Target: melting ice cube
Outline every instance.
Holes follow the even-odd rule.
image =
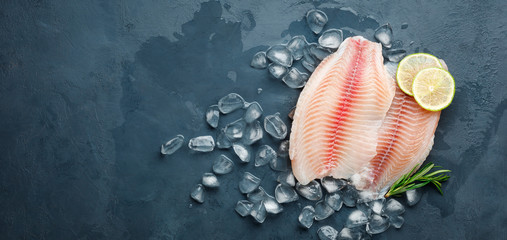
[[[374,36],[385,48],[391,48],[392,40],[393,36],[392,29],[391,25],[388,23],[384,25],[383,25],[376,29]]]
[[[281,204],[276,201],[274,197],[267,195],[267,196],[263,201],[263,203],[267,212],[273,214],[277,214],[283,211],[283,208]]]
[[[302,210],[299,216],[298,215],[298,220],[302,226],[309,229],[313,224],[315,215],[315,208],[314,210],[313,206],[305,206]]]
[[[314,201],[320,200],[322,197],[322,190],[320,185],[317,181],[313,180],[311,182],[306,185],[302,185],[299,183],[296,184],[296,189],[299,194],[303,197],[309,200]]]
[[[269,163],[278,156],[276,156],[276,153],[270,146],[266,145],[262,145],[258,150],[255,157],[255,166],[257,167],[265,165]]]
[[[340,191],[340,195],[342,198],[344,204],[348,207],[354,207],[356,204],[358,197],[358,193],[356,189],[351,185],[348,185],[341,190]]]
[[[251,62],[250,65],[254,68],[262,69],[267,67],[267,62],[266,53],[264,52],[257,52],[253,57]]]
[[[387,57],[390,62],[394,62],[396,63],[401,61],[406,55],[406,51],[402,49],[391,49],[386,51]]]
[[[237,202],[235,209],[236,212],[243,217],[249,215],[252,209],[254,204],[247,200],[241,200]]]
[[[261,180],[261,179],[252,174],[248,172],[245,172],[242,178],[239,183],[239,188],[242,194],[243,193],[244,194],[249,193],[253,191],[259,187]]]
[[[335,211],[324,201],[320,200],[322,201],[320,201],[316,203],[314,208],[315,210],[315,220],[320,221],[325,219],[332,215]]]
[[[184,136],[179,134],[175,137],[171,139],[161,146],[161,153],[165,155],[170,155],[177,151],[183,144],[184,140]]]
[[[218,106],[219,105],[211,105],[207,110],[205,115],[207,123],[212,127],[215,128],[218,126],[219,120],[219,116],[220,112]]]
[[[219,148],[223,149],[230,148],[232,145],[231,141],[228,139],[225,133],[225,128],[222,128],[218,134],[216,141],[216,146]]]
[[[367,233],[372,234],[379,234],[387,230],[389,227],[390,226],[388,218],[375,214],[373,214],[367,224],[366,229]]]
[[[261,202],[255,203],[251,210],[250,215],[259,223],[263,223],[266,218],[267,214],[265,207],[265,206],[262,201]]]
[[[393,217],[389,217],[390,224],[396,228],[398,229],[401,228],[404,222],[404,218],[401,216],[391,216]]]
[[[255,189],[251,192],[247,194],[247,196],[248,200],[254,203],[257,203],[262,201],[269,197],[269,196],[262,187],[259,186],[259,187]]]
[[[204,188],[201,184],[197,184],[193,190],[192,191],[190,195],[192,199],[193,199],[199,203],[203,203],[204,201]]]
[[[291,69],[282,79],[282,80],[285,84],[291,88],[300,88],[304,87],[309,77],[309,75],[305,73],[301,73],[297,68],[291,68]]]
[[[287,171],[280,173],[278,177],[277,176],[277,180],[279,183],[294,187],[295,185],[296,184],[294,175],[293,175],[292,171]]]
[[[339,190],[343,189],[346,185],[347,184],[345,180],[341,179],[336,179],[331,176],[327,176],[323,178],[322,177],[321,182],[322,186],[325,188],[328,193],[333,193],[338,191]]]
[[[293,61],[292,54],[288,48],[287,50],[287,47],[283,45],[274,45],[267,50],[266,55],[268,59],[275,63],[285,67],[289,67],[291,66]]]
[[[219,187],[219,182],[216,176],[212,173],[204,173],[202,177],[202,184],[206,187],[211,188],[215,188]]]
[[[405,192],[407,203],[409,206],[413,206],[419,202],[421,198],[421,193],[419,189],[412,189]]]
[[[263,112],[263,110],[259,103],[255,102],[251,102],[253,103],[250,103],[245,112],[243,118],[244,119],[246,123],[251,123],[258,119],[262,114]]]
[[[226,174],[232,171],[234,165],[233,161],[226,156],[222,154],[219,158],[215,159],[213,166],[213,171],[217,174]]]
[[[354,210],[349,216],[347,220],[345,226],[349,228],[355,227],[359,226],[364,225],[368,222],[368,218],[366,216],[362,211],[358,210]]]
[[[279,113],[274,113],[276,114],[266,116],[264,120],[264,127],[265,131],[271,135],[273,137],[277,139],[283,139],[286,137],[287,133],[287,127],[283,121],[281,120],[280,115]]]
[[[343,40],[343,33],[341,30],[337,29],[329,29],[322,33],[318,40],[319,44],[323,47],[333,49],[337,49],[342,42]]]
[[[202,152],[212,152],[215,146],[214,140],[212,136],[206,135],[208,136],[201,136],[190,139],[189,144],[188,143],[189,148],[195,151]]]
[[[250,162],[251,156],[251,151],[250,147],[247,146],[239,143],[234,143],[233,145],[233,149],[236,154],[240,159],[243,162]]]
[[[274,78],[278,79],[282,77],[288,72],[288,68],[284,66],[280,65],[276,63],[270,63],[268,69],[270,73]]]
[[[244,99],[238,94],[236,93],[229,93],[229,94],[221,98],[218,103],[218,107],[220,111],[224,114],[226,114],[242,108],[244,107],[245,103]]]
[[[315,34],[319,34],[322,30],[327,22],[328,22],[328,18],[326,14],[323,11],[319,10],[310,10],[309,12],[308,10],[306,17],[307,23],[309,27]]]
[[[309,54],[315,58],[319,60],[323,60],[324,59],[332,53],[329,50],[322,47],[314,43],[312,43],[307,46]]]
[[[260,122],[259,121],[255,121],[255,122],[248,124],[247,125],[244,132],[242,140],[244,144],[249,145],[250,145],[262,139],[263,135],[263,130]]]
[[[387,201],[382,210],[382,215],[385,216],[390,216],[388,217],[394,216],[401,215],[405,210],[402,204],[396,200],[391,198]]]
[[[340,195],[336,192],[328,194],[325,196],[325,200],[327,204],[328,205],[335,211],[339,211],[341,208],[343,204],[343,202],[341,199]]]
[[[303,50],[306,45],[307,44],[306,39],[303,35],[297,35],[292,38],[287,45],[287,50],[288,48],[291,52],[294,60],[299,60],[302,58],[303,54]]]
[[[276,200],[280,203],[286,203],[290,202],[297,201],[299,198],[295,190],[291,187],[287,185],[282,184],[278,184],[276,188],[275,189],[275,196]]]
[[[332,227],[327,225],[325,225],[318,229],[317,233],[319,237],[320,240],[333,240],[337,239],[338,233],[338,231]]]
[[[225,130],[225,134],[227,138],[231,140],[235,139],[239,139],[243,137],[244,131],[246,127],[246,123],[243,119],[239,119],[226,125]]]

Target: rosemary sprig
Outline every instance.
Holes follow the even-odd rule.
[[[416,172],[415,171],[419,165],[415,166],[408,174],[404,175],[393,184],[390,189],[385,195],[386,198],[390,196],[396,196],[406,191],[413,189],[419,188],[431,183],[435,186],[440,193],[443,194],[441,188],[442,182],[448,180],[450,176],[444,174],[452,171],[443,169],[428,173],[431,169],[436,168],[441,168],[440,166],[436,166],[432,163],[428,163]]]

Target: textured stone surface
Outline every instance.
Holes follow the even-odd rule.
[[[425,188],[420,203],[404,212],[405,224],[399,231],[392,228],[373,239],[497,239],[507,235],[504,224],[507,208],[503,199],[507,192],[505,182],[507,134],[506,59],[506,6],[503,0],[481,1],[361,1],[346,0],[336,4],[318,1],[236,1],[208,2],[180,0],[135,1],[131,0],[94,1],[60,1],[0,0],[0,163],[0,231],[5,239],[198,239],[206,236],[212,239],[317,239],[316,230],[324,224],[339,228],[351,210],[344,209],[307,231],[297,226],[298,204],[284,204],[284,211],[261,226],[241,218],[233,209],[237,201],[243,198],[237,189],[237,182],[244,170],[263,177],[263,186],[272,194],[276,185],[276,174],[267,168],[256,168],[251,164],[220,178],[221,187],[214,192],[207,192],[207,201],[199,206],[189,198],[189,193],[223,150],[207,154],[195,154],[184,148],[170,156],[160,156],[160,145],[176,134],[192,137],[213,134],[203,118],[206,108],[230,92],[237,92],[248,101],[259,101],[266,115],[278,112],[286,116],[295,104],[300,90],[288,89],[282,81],[273,81],[266,70],[252,69],[249,64],[253,54],[298,35],[304,35],[308,41],[315,42],[317,38],[306,26],[304,16],[308,10],[317,7],[329,16],[328,28],[343,28],[345,37],[358,33],[372,40],[374,29],[388,21],[392,26],[395,40],[402,40],[409,54],[415,51],[430,52],[445,60],[456,81],[457,91],[452,105],[443,112],[429,159],[452,170],[451,179],[443,188],[445,195],[441,196],[431,188]],[[229,71],[236,71],[237,79],[226,78]],[[358,16],[339,7],[348,7],[358,12]],[[260,143],[276,145],[270,137]],[[225,121],[231,121],[238,117],[232,113]],[[408,23],[407,29],[400,29],[403,23]],[[284,121],[290,128],[290,121],[283,116]],[[257,96],[257,88],[264,91]]]

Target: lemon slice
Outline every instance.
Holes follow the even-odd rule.
[[[399,86],[402,91],[411,96],[413,96],[412,89],[412,84],[415,76],[422,70],[426,68],[435,67],[443,68],[438,58],[430,54],[424,53],[416,53],[407,56],[401,60],[398,66],[396,75],[396,79]]]
[[[423,108],[430,111],[439,111],[450,105],[455,93],[455,83],[451,74],[446,70],[439,68],[428,68],[420,71],[415,77],[413,82],[412,91],[414,93],[414,97],[418,104]]]

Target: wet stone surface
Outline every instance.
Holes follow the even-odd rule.
[[[360,34],[372,41],[379,26],[389,23],[393,29],[392,49],[403,49],[407,53],[428,52],[444,59],[456,81],[457,90],[452,105],[442,112],[429,160],[452,170],[451,180],[443,186],[444,196],[429,187],[422,189],[420,201],[414,206],[406,208],[402,218],[390,218],[390,228],[372,239],[497,239],[507,235],[506,229],[497,226],[507,214],[502,199],[507,190],[505,184],[491,185],[504,181],[507,139],[506,71],[501,65],[507,57],[505,32],[507,24],[502,0],[482,2],[467,0],[459,2],[436,1],[429,4],[418,4],[415,0],[393,5],[391,1],[266,1],[154,1],[144,4],[133,1],[1,1],[0,48],[0,112],[2,167],[0,171],[2,189],[0,214],[4,217],[0,229],[4,239],[106,239],[198,239],[204,236],[215,239],[245,239],[245,232],[253,232],[251,239],[318,239],[318,229],[327,225],[336,229],[341,237],[367,234],[365,229],[341,229],[353,209],[344,204],[340,211],[321,221],[315,221],[311,229],[300,227],[297,219],[303,207],[317,203],[300,197],[298,202],[283,203],[283,211],[273,217],[260,202],[252,206],[256,220],[265,222],[260,227],[250,211],[244,219],[234,210],[238,201],[248,199],[239,190],[239,180],[245,171],[260,177],[266,193],[274,197],[278,173],[266,166],[254,167],[255,150],[249,164],[242,163],[229,144],[218,140],[217,133],[229,123],[244,116],[244,106],[230,105],[234,110],[230,112],[224,104],[216,129],[206,123],[206,110],[229,93],[237,93],[249,102],[257,101],[264,111],[258,120],[263,124],[264,117],[277,112],[287,127],[287,136],[280,140],[265,132],[263,138],[252,145],[255,149],[266,144],[276,149],[290,134],[291,120],[286,116],[295,105],[301,89],[291,89],[283,81],[271,77],[266,66],[262,69],[252,68],[250,64],[255,53],[264,52],[271,46],[288,43],[292,37],[302,35],[308,42],[317,43],[319,36],[307,28],[306,13],[313,9],[323,10],[329,18],[321,32],[333,28],[342,29],[344,38]],[[221,187],[213,189],[200,186],[203,173],[212,171],[212,164],[223,153],[234,162],[233,172],[216,176]],[[187,143],[196,136],[212,136],[216,142],[214,150],[208,153],[189,150]],[[184,146],[169,156],[161,154],[161,146],[178,134],[185,136]],[[303,73],[310,74],[299,62],[291,65]],[[196,188],[193,197],[205,196],[201,205],[190,196]],[[406,207],[407,198],[396,199]],[[187,226],[200,226],[191,231]]]

